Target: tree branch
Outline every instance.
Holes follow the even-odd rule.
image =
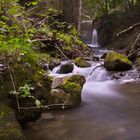
[[[10,76],[11,81],[12,83],[13,89],[16,93],[16,88],[13,76],[9,65],[8,66],[7,65]],[[20,111],[20,107],[18,99],[17,94],[15,94],[16,100],[18,111]]]
[[[62,51],[55,42],[55,47],[65,58],[69,60],[69,59]]]
[[[52,104],[48,105],[40,106],[40,108],[45,108],[49,110],[51,108],[49,107],[58,106],[62,106],[63,109],[65,109],[65,106],[70,106],[74,104],[67,104],[63,103],[65,104]],[[33,107],[20,107],[21,110],[25,110],[36,109],[40,109],[36,106],[31,106]]]
[[[134,24],[126,29],[121,31],[122,32],[117,33],[116,35],[117,37],[129,31],[138,26],[140,26],[140,23],[135,23],[137,24]]]
[[[132,55],[136,45],[140,37],[140,32],[134,42],[134,44],[133,44],[129,53],[128,56],[129,57]]]
[[[102,64],[97,66],[96,66],[89,75],[93,75],[92,74],[98,67],[102,67],[104,65]]]

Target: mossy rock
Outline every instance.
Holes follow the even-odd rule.
[[[75,83],[80,85],[82,87],[86,81],[85,82],[85,77],[80,75],[75,75],[68,77],[67,81],[71,82],[75,82]]]
[[[84,67],[82,68],[87,67],[91,67],[91,64],[87,62],[84,58],[80,57],[79,57],[75,59],[75,64],[79,67]]]
[[[81,75],[73,75],[66,77],[62,77],[56,78],[54,79],[52,85],[52,89],[57,89],[55,88],[61,87],[59,86],[66,82],[76,83],[77,84],[81,86],[82,87],[86,81],[85,82],[85,77]]]
[[[123,71],[130,70],[132,66],[132,62],[129,60],[128,59],[125,55],[119,53],[113,52],[109,52],[105,58],[104,65],[105,68],[110,71]]]
[[[81,94],[82,88],[85,82],[85,78],[83,76],[79,75],[74,75],[67,77],[63,78],[59,78],[54,80],[55,85],[53,85],[53,90],[52,88],[51,94],[49,100],[49,104],[60,104],[64,104],[64,107],[67,108],[76,106],[80,104],[81,102]],[[62,107],[61,105],[59,106],[54,106],[53,108],[57,109],[61,109]]]
[[[10,66],[12,75],[14,79],[15,85],[17,90],[21,87],[22,87],[26,84],[30,85],[35,88],[33,89],[35,90],[31,91],[31,94],[43,103],[43,105],[47,104],[48,98],[48,97],[50,94],[51,90],[52,80],[49,76],[45,75],[44,71],[38,66],[31,67],[23,64],[19,64],[15,63]],[[0,101],[1,103],[5,103],[12,107],[14,110],[15,108],[15,112],[17,119],[20,123],[24,123],[28,121],[35,120],[39,118],[42,111],[41,109],[29,110],[23,110],[19,112],[17,111],[17,107],[15,95],[11,94],[10,95],[10,91],[13,91],[13,88],[11,80],[8,69],[7,69],[1,74],[0,75],[0,82],[1,86],[0,95]],[[36,106],[35,104],[35,100],[30,98],[24,98],[19,96],[18,98],[21,107],[27,107]]]
[[[26,140],[25,136],[24,136],[20,127],[20,126],[16,120],[16,118],[13,110],[9,107],[3,104],[0,104],[0,140]]]
[[[60,68],[57,73],[64,74],[71,73],[73,71],[74,67],[74,65],[70,62],[63,64],[60,66]]]
[[[62,89],[66,92],[74,94],[74,93],[81,92],[81,86],[78,84],[74,82],[65,81],[65,82],[60,85],[61,90]]]

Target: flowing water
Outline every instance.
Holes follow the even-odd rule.
[[[87,45],[91,46],[90,47],[94,48],[99,47],[98,38],[97,30],[95,29],[93,29],[92,36],[92,43]]]
[[[136,74],[136,70],[129,71],[119,80],[112,80],[111,75],[113,73],[108,72],[103,68],[99,67],[91,74],[92,70],[98,65],[101,65],[97,62],[92,62],[92,66],[88,68],[79,68],[76,66],[74,67],[74,71],[68,75],[75,74],[83,74],[86,78],[86,82],[83,88],[82,93],[82,102],[80,106],[73,109],[62,111],[50,111],[42,114],[42,117],[38,121],[34,122],[28,124],[24,132],[29,140],[33,139],[36,140],[140,140],[140,88],[139,84],[129,84],[124,80],[130,81],[135,80],[137,76],[133,76]],[[59,69],[59,66],[53,70],[51,74],[56,77],[61,76],[67,76],[62,74],[56,74],[57,69]]]

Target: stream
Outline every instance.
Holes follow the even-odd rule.
[[[50,111],[43,113],[40,119],[35,122],[29,122],[24,130],[25,134],[29,140],[33,139],[34,140],[140,140],[140,88],[138,80],[137,81],[138,74],[136,69],[131,70],[127,72],[119,79],[112,79],[112,73],[107,71],[103,68],[99,67],[91,74],[92,70],[101,63],[97,62],[91,62],[92,66],[88,68],[79,68],[75,65],[74,70],[71,74],[80,74],[85,76],[86,82],[83,88],[82,93],[82,101],[81,105],[75,108],[63,111]],[[50,74],[57,77],[62,76],[67,76],[63,74],[57,74],[55,73],[60,66],[54,69]],[[96,53],[99,56],[108,50],[103,50],[95,49]]]

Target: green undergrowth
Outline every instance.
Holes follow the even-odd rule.
[[[25,87],[25,85],[29,85],[35,89],[31,93],[30,97],[23,98],[18,95],[19,101],[21,107],[30,107],[38,105],[39,107],[39,102],[41,102],[41,105],[46,105],[50,94],[52,81],[47,75],[47,71],[43,70],[43,63],[49,63],[53,57],[53,59],[64,59],[62,52],[69,58],[71,59],[75,58],[83,53],[89,54],[89,48],[82,42],[74,25],[64,22],[62,12],[54,9],[47,9],[46,12],[39,13],[35,11],[28,12],[31,10],[25,8],[18,4],[18,0],[6,0],[8,1],[1,0],[0,19],[0,64],[3,64],[7,69],[0,71],[0,102],[10,105],[11,107],[15,109],[17,118],[22,123],[35,118],[40,115],[40,111],[32,110],[33,111],[28,110],[22,111],[19,114],[17,110],[16,96],[10,93],[16,93],[20,89]],[[74,83],[67,83],[65,86],[75,91],[79,90],[79,86]],[[30,7],[34,9],[34,4]]]

